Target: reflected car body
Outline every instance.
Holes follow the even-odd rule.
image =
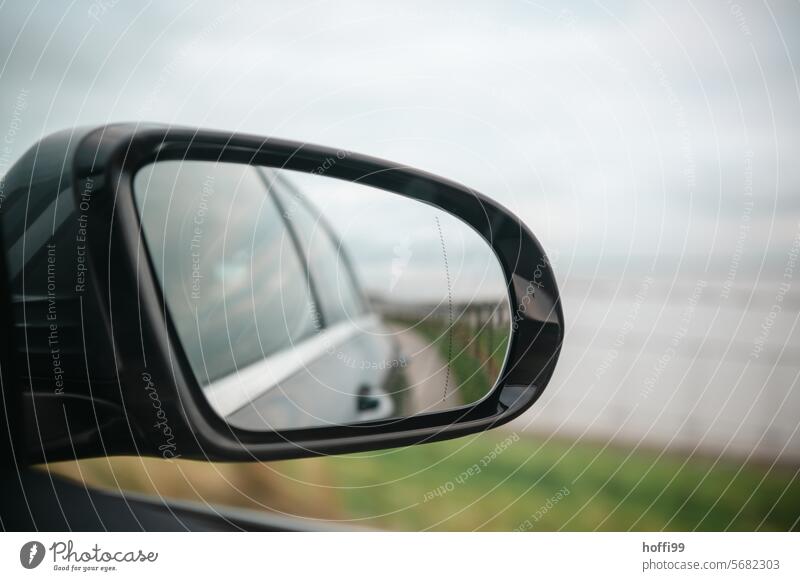
[[[264,168],[218,164],[211,172],[206,164],[178,162],[154,164],[143,169],[134,179],[145,237],[165,294],[169,310],[194,371],[215,411],[232,425],[251,430],[301,428],[329,424],[347,424],[390,417],[395,406],[387,390],[399,368],[396,345],[377,314],[371,311],[342,243],[320,213],[286,177]]]

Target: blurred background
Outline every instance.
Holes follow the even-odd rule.
[[[798,314],[800,307],[800,89],[796,70],[800,47],[800,6],[795,2],[707,3],[553,2],[297,2],[162,3],[96,0],[65,2],[3,2],[0,12],[0,176],[38,139],[61,128],[119,121],[147,121],[228,129],[318,143],[383,157],[452,178],[496,199],[522,217],[547,250],[560,285],[567,326],[563,353],[555,376],[537,406],[501,430],[449,442],[335,458],[238,465],[137,459],[101,459],[46,467],[93,485],[245,507],[360,526],[408,530],[786,530],[800,527],[800,415]]]

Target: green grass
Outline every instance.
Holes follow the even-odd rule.
[[[271,511],[373,527],[400,530],[645,530],[797,530],[800,513],[800,484],[796,466],[745,465],[733,458],[721,460],[615,447],[594,443],[535,438],[506,432],[496,431],[446,442],[345,456],[265,463],[219,464],[132,458],[106,458],[48,465],[51,471],[84,481],[87,485]],[[503,441],[510,443],[483,466],[480,461]],[[480,470],[465,478],[460,477],[477,463]]]
[[[362,523],[382,528],[406,530],[512,530],[520,528],[531,530],[782,530],[797,529],[800,512],[800,486],[795,467],[778,467],[768,470],[768,465],[743,464],[733,459],[687,458],[680,455],[606,447],[598,444],[540,440],[522,436],[470,477],[457,479],[510,434],[497,432],[458,440],[383,452],[323,459],[330,484],[337,485],[338,502],[349,518],[363,519]]]

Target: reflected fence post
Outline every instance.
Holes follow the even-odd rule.
[[[403,330],[417,335],[436,349],[453,371],[452,379],[469,394],[477,394],[494,384],[501,371],[505,359],[511,314],[505,301],[499,298],[468,302],[414,302],[402,303],[377,296],[371,296],[370,301],[373,309],[386,321],[391,322]]]

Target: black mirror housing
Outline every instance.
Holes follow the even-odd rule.
[[[340,150],[272,138],[186,128],[120,124],[57,133],[41,141],[10,170],[4,181],[0,216],[5,244],[9,305],[13,328],[11,354],[3,369],[5,407],[18,406],[25,437],[15,440],[15,451],[29,463],[103,455],[142,455],[210,460],[269,460],[351,452],[431,442],[491,429],[517,417],[537,400],[554,372],[565,326],[558,291],[550,263],[538,241],[513,214],[490,199],[459,184],[408,167]],[[163,160],[198,160],[240,163],[309,172],[376,187],[430,204],[465,221],[493,248],[503,269],[512,313],[512,331],[508,355],[496,388],[489,397],[464,409],[427,413],[393,420],[277,432],[253,432],[231,427],[211,409],[194,377],[171,322],[143,241],[132,189],[133,176],[144,165]],[[9,391],[12,387],[22,394],[22,404],[12,402]]]

